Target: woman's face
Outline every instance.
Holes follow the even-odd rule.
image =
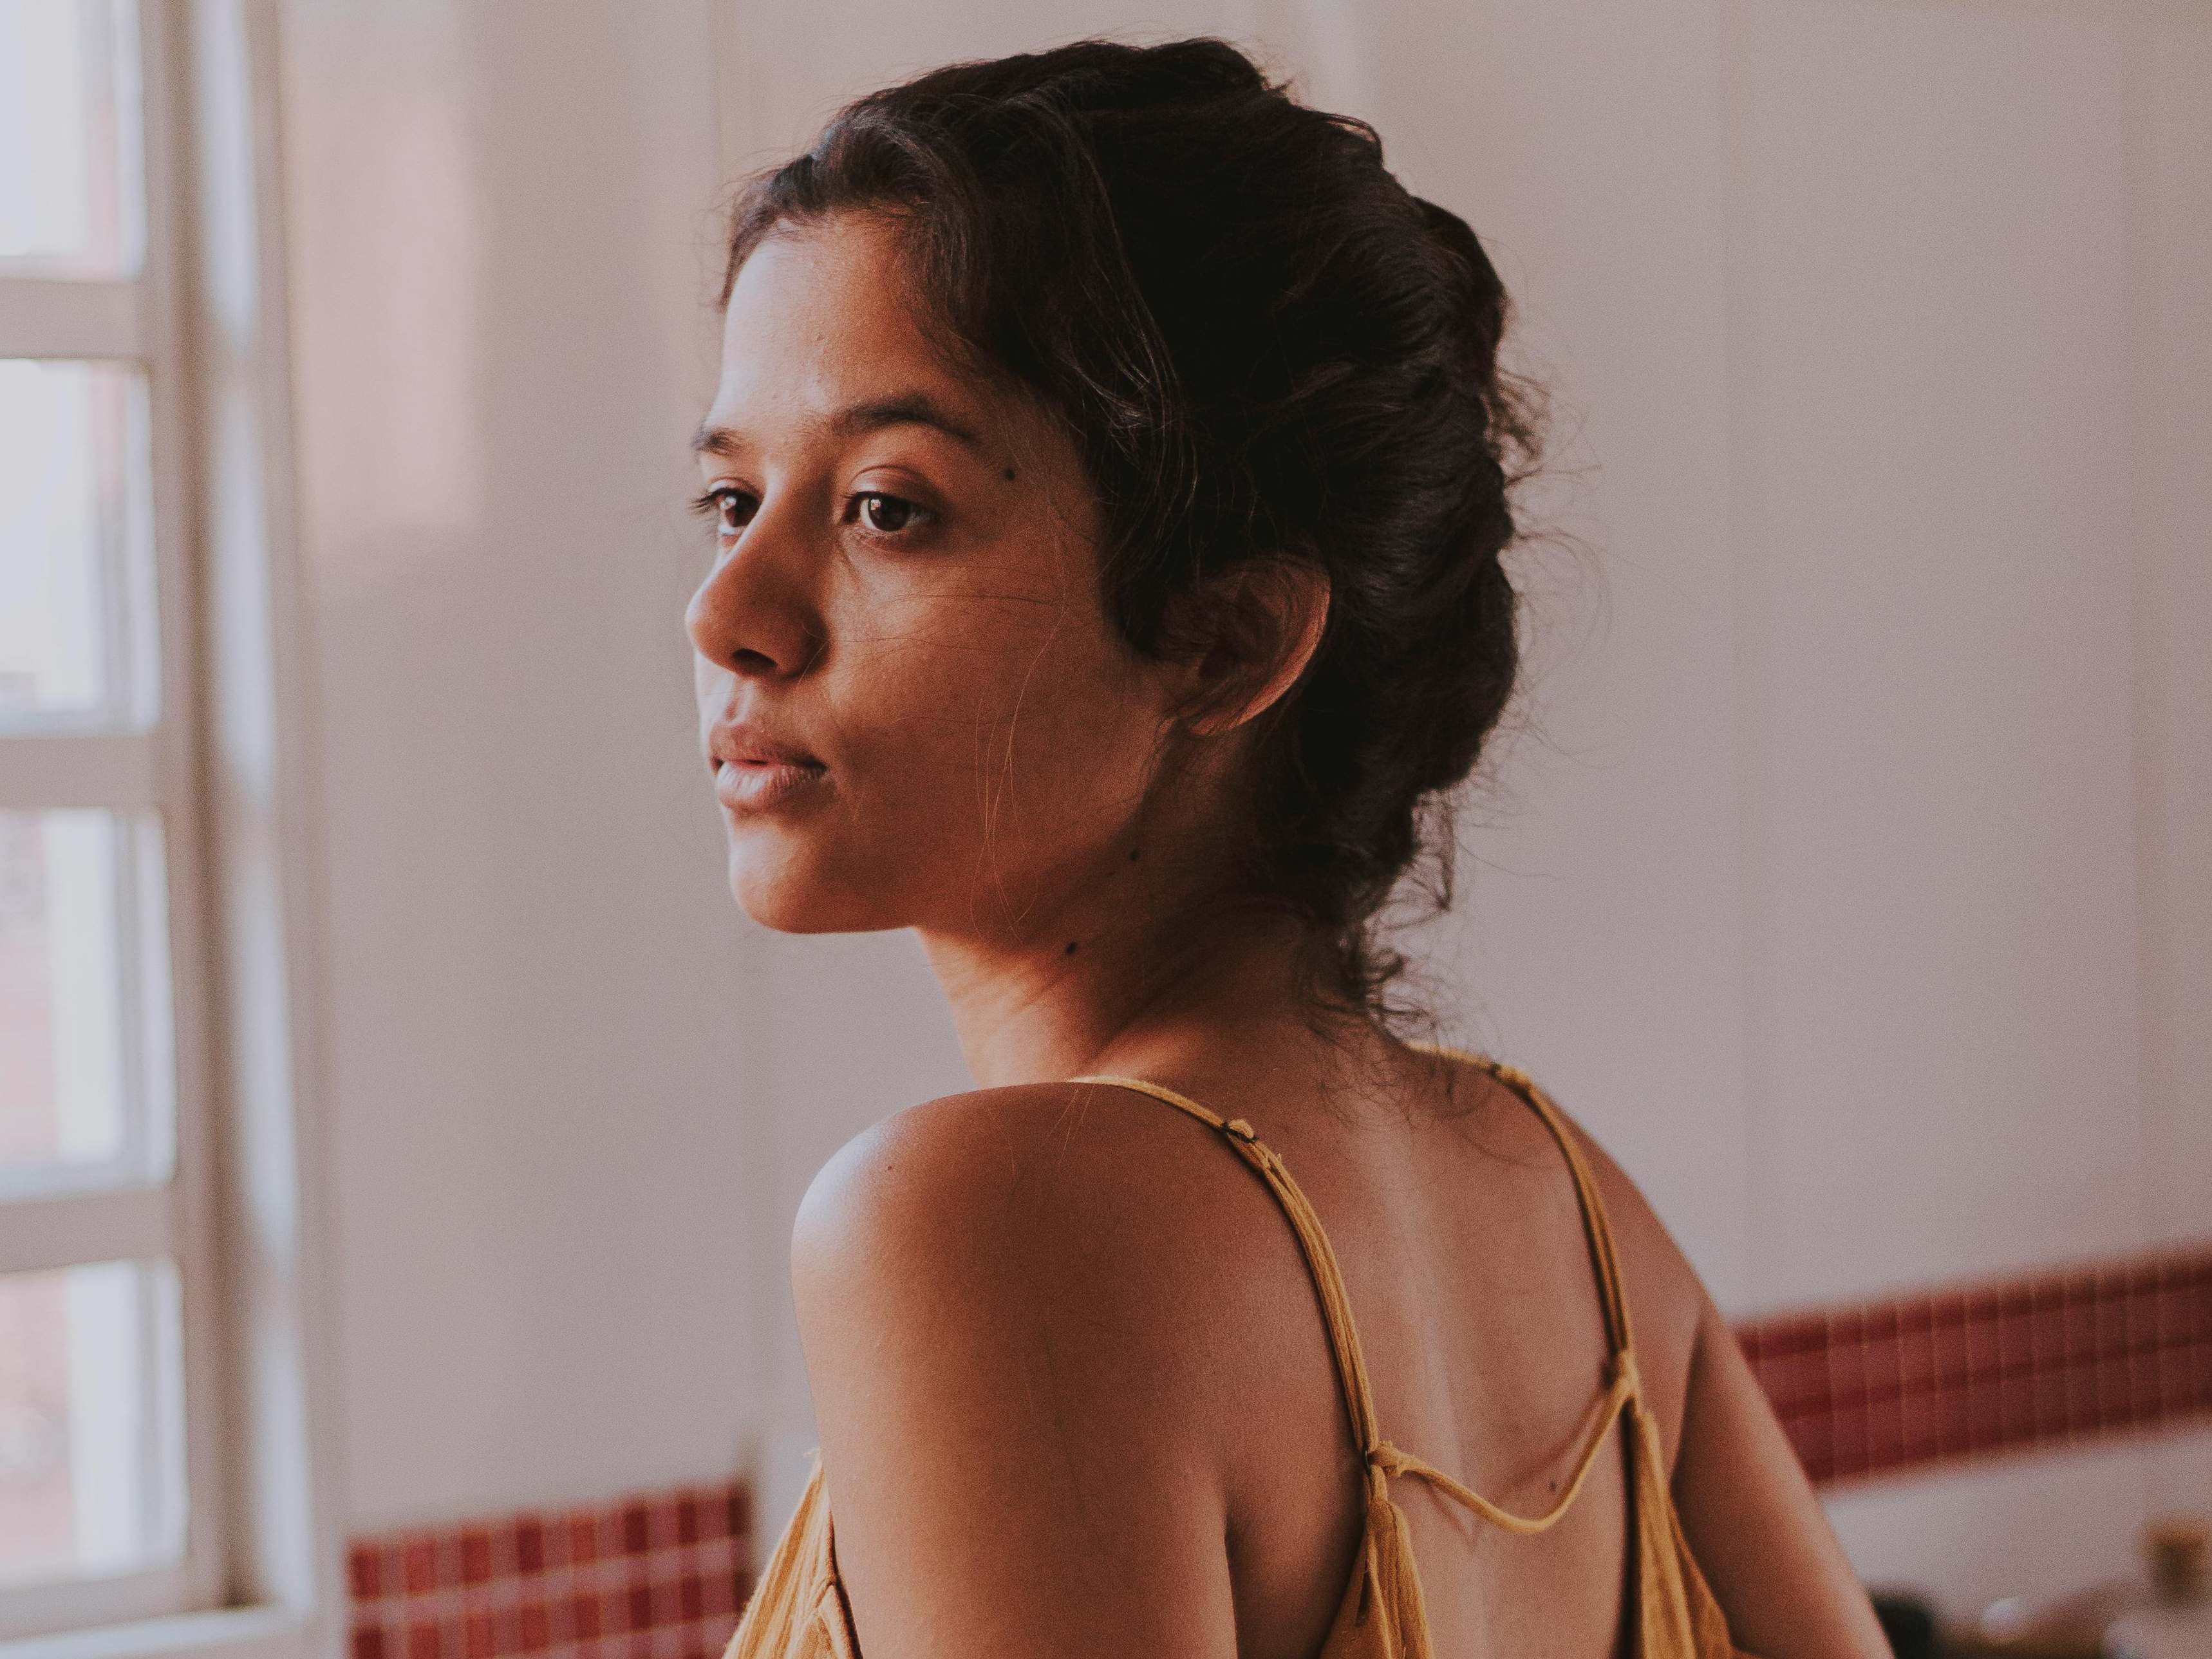
[[[1095,497],[1071,443],[1031,408],[1000,398],[940,361],[915,323],[891,227],[870,215],[774,232],[742,265],[726,312],[720,384],[698,439],[705,505],[716,528],[713,565],[687,611],[703,746],[725,819],[732,893],[756,921],[786,932],[859,931],[916,926],[956,933],[1017,935],[1051,929],[1063,897],[1094,886],[1115,860],[1146,781],[1170,685],[1114,632],[1097,590]],[[740,727],[815,764],[779,767],[742,757],[756,746]]]

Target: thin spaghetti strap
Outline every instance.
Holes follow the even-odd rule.
[[[1258,1139],[1249,1123],[1242,1119],[1225,1120],[1193,1099],[1148,1080],[1112,1074],[1089,1074],[1067,1080],[1127,1087],[1166,1102],[1221,1131],[1247,1163],[1261,1173],[1292,1223],[1321,1299],[1355,1443],[1362,1451],[1376,1501],[1386,1500],[1390,1475],[1419,1477],[1504,1528],[1521,1534],[1543,1533],[1562,1518],[1582,1487],[1617,1416],[1638,1395],[1638,1378],[1626,1340],[1626,1308],[1619,1307],[1622,1340],[1613,1352],[1611,1384],[1587,1413],[1574,1472],[1553,1506],[1540,1516],[1527,1516],[1505,1510],[1380,1435],[1370,1385],[1339,1266],[1317,1216],[1276,1152]],[[1593,1250],[1604,1237],[1602,1212],[1595,1208],[1595,1191],[1583,1184],[1585,1221],[1594,1226]],[[1576,1153],[1557,1121],[1545,1115],[1573,1162]],[[1586,1182],[1587,1173],[1577,1161],[1577,1183]]]
[[[1433,1043],[1413,1042],[1408,1045],[1431,1053],[1463,1060],[1477,1065],[1513,1091],[1534,1109],[1563,1151],[1572,1176],[1614,1357],[1632,1356],[1632,1328],[1612,1235],[1592,1170],[1558,1107],[1523,1071],[1477,1053]]]
[[[1220,1131],[1246,1163],[1260,1173],[1291,1221],[1322,1303],[1342,1394],[1356,1443],[1372,1462],[1374,1449],[1382,1444],[1371,1391],[1339,1265],[1316,1214],[1275,1152],[1258,1139],[1249,1122],[1240,1118],[1225,1120],[1193,1099],[1149,1080],[1114,1074],[1089,1074],[1067,1080],[1109,1085],[1135,1090],[1171,1104]]]

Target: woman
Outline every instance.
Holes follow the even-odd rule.
[[[914,927],[945,992],[978,1089],[902,1110],[848,1145],[812,1182],[793,1231],[793,1279],[822,1444],[811,1481],[763,1575],[731,1656],[1174,1656],[1881,1654],[1879,1626],[1723,1318],[1629,1179],[1517,1072],[1406,1038],[1424,1018],[1391,993],[1405,963],[1375,938],[1383,901],[1423,860],[1449,902],[1448,791],[1468,775],[1513,686],[1509,489],[1528,447],[1522,405],[1495,362],[1506,298],[1468,227],[1395,181],[1365,125],[1297,106],[1231,46],[1203,38],[1142,48],[1098,41],[935,71],[848,106],[808,153],[755,180],[738,202],[727,268],[722,377],[697,443],[718,553],[688,612],[707,759],[726,820],[732,889],[754,919],[790,933]]]

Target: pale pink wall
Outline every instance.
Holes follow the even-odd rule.
[[[348,1522],[356,1529],[609,1494],[732,1469],[757,1377],[749,1333],[779,1264],[756,1254],[748,1195],[758,1058],[739,921],[723,897],[720,829],[696,751],[683,608],[704,550],[687,515],[687,443],[714,378],[709,258],[716,188],[711,26],[704,3],[422,3],[293,5],[283,20],[304,543],[318,706],[317,856],[326,884],[328,1019]]]

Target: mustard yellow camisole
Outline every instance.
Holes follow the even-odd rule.
[[[1218,1130],[1233,1150],[1262,1177],[1290,1218],[1318,1291],[1353,1433],[1367,1462],[1369,1491],[1364,1547],[1317,1659],[1433,1659],[1425,1602],[1403,1513],[1390,1493],[1391,1476],[1423,1479],[1484,1517],[1516,1534],[1537,1534],[1557,1523],[1577,1495],[1617,1417],[1623,1417],[1632,1465],[1629,1551],[1635,1586],[1631,1659],[1753,1659],[1733,1645],[1724,1617],[1690,1553],[1671,1498],[1656,1424],[1645,1407],[1633,1355],[1631,1323],[1608,1226],[1589,1168],[1550,1099],[1519,1069],[1443,1045],[1416,1045],[1481,1066],[1533,1107],[1566,1154],[1604,1306],[1611,1347],[1610,1384],[1589,1410],[1573,1474],[1557,1503],[1541,1516],[1524,1516],[1502,1509],[1382,1437],[1338,1265],[1316,1216],[1281,1161],[1243,1119],[1224,1121],[1196,1102],[1148,1080],[1102,1074],[1069,1079],[1132,1088],[1176,1107]],[[830,1514],[817,1449],[814,1468],[797,1507],[763,1570],[723,1659],[861,1659],[849,1606],[838,1577]]]

